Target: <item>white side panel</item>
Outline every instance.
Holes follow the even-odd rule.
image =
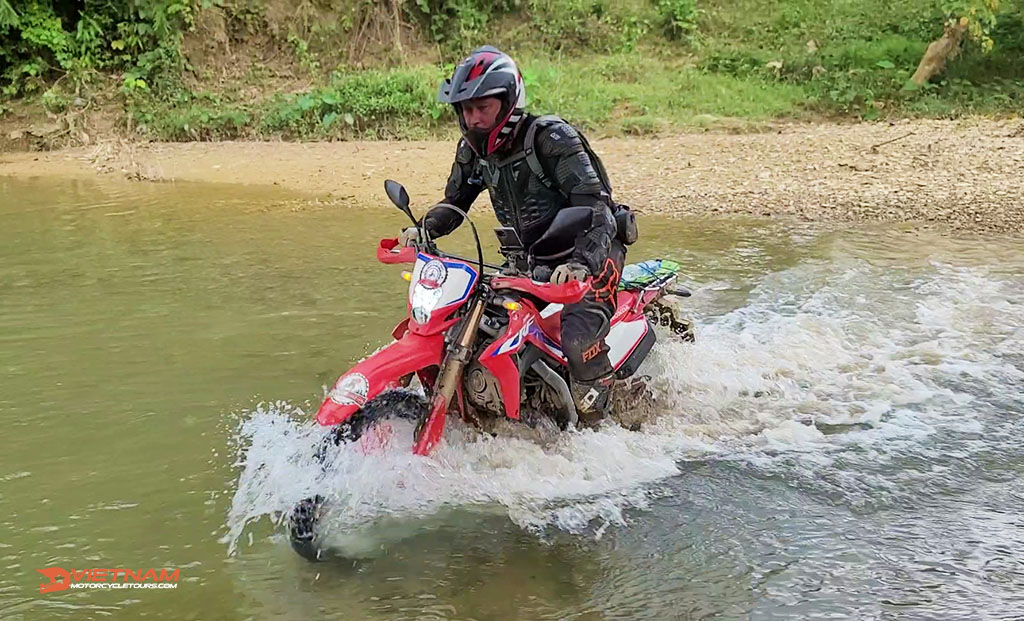
[[[551,303],[553,304],[548,304],[545,308],[540,311],[540,316],[545,319],[554,315],[560,312],[563,308],[563,304],[555,304]]]
[[[648,331],[648,323],[645,317],[629,322],[620,322],[614,325],[605,340],[609,348],[609,360],[613,368],[618,368]]]

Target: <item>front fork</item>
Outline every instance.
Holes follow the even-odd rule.
[[[439,441],[443,431],[447,410],[462,378],[465,369],[471,359],[478,329],[484,314],[487,303],[485,296],[479,296],[468,314],[461,333],[453,343],[443,361],[436,385],[428,416],[417,430],[413,452],[418,455],[426,455]]]

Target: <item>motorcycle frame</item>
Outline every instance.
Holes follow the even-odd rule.
[[[441,253],[434,254],[412,247],[399,248],[398,239],[383,239],[377,249],[378,260],[386,264],[416,264],[422,266],[431,261],[441,261],[447,270],[463,270],[469,274],[465,292],[455,300],[433,310],[427,321],[420,323],[412,318],[412,288],[417,282],[418,268],[410,277],[410,293],[407,303],[407,316],[392,330],[394,341],[361,361],[340,377],[319,408],[315,419],[320,425],[333,426],[347,421],[370,400],[387,390],[406,386],[414,373],[431,393],[428,414],[420,421],[415,434],[414,453],[425,456],[439,442],[452,401],[465,418],[467,407],[462,389],[463,374],[473,355],[473,347],[487,308],[503,308],[508,318],[506,330],[481,352],[476,360],[497,379],[506,418],[520,420],[522,375],[530,367],[558,393],[567,396],[568,389],[563,378],[544,363],[543,355],[564,365],[566,358],[558,343],[543,330],[541,312],[529,298],[516,294],[527,293],[554,304],[569,304],[579,301],[589,288],[589,283],[574,281],[559,285],[537,282],[525,277],[481,274],[477,266],[461,258]],[[645,307],[658,296],[665,285],[620,293],[630,298],[619,304],[612,322],[643,320]],[[528,365],[521,367],[513,357],[532,345],[540,352]],[[569,398],[570,417],[576,417]]]

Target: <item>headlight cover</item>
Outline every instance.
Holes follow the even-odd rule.
[[[429,321],[431,312],[436,308],[442,296],[443,291],[441,286],[431,287],[425,286],[422,282],[418,282],[413,285],[411,307],[413,320],[418,323],[423,324]]]

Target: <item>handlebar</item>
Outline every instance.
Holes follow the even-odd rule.
[[[525,292],[552,303],[570,304],[580,301],[590,287],[590,278],[586,281],[572,281],[558,285],[532,280],[528,275],[510,274],[503,274],[501,266],[483,263],[484,267],[496,270],[495,274],[480,273],[481,278],[488,281],[493,291],[512,289]],[[397,238],[381,239],[377,252],[378,260],[386,264],[415,263],[418,254],[422,250],[438,257],[456,259],[473,265],[472,260],[454,254],[439,252],[433,243],[428,243],[404,247],[400,246]]]
[[[377,251],[377,257],[380,262],[389,264],[406,263],[414,263],[419,252],[423,251],[435,256],[454,259],[473,264],[479,264],[479,261],[463,257],[459,255],[443,252],[437,249],[435,244],[431,242],[418,244],[404,247],[399,245],[399,238],[381,239]],[[484,262],[483,266],[500,272],[504,267]]]
[[[583,281],[572,281],[560,284],[545,283],[534,281],[527,277],[510,277],[496,276],[491,279],[491,288],[495,290],[513,289],[531,294],[550,303],[571,304],[579,302],[590,288],[590,279]]]

